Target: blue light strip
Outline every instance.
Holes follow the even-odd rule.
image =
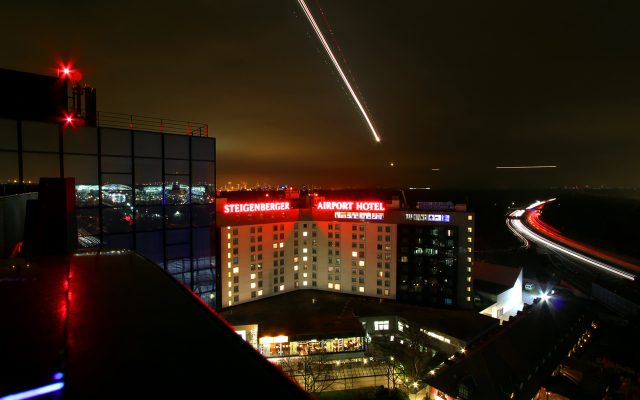
[[[8,396],[0,397],[0,400],[19,400],[28,399],[46,394],[60,390],[64,387],[64,382],[60,382],[48,385],[38,388],[22,392],[9,395]]]

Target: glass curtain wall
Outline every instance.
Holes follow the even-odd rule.
[[[126,248],[136,250],[159,265],[201,297],[208,305],[215,306],[215,142],[214,138],[96,127],[81,127],[51,123],[0,119],[0,176],[6,182],[24,182],[24,186],[37,183],[40,177],[74,177],[76,182],[76,196],[79,248]]]

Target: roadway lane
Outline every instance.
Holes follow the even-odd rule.
[[[539,218],[539,209],[544,206],[544,202],[538,202],[524,210],[515,211],[509,215],[507,224],[521,239],[526,246],[529,241],[545,249],[562,260],[565,265],[569,263],[583,271],[589,271],[596,276],[603,272],[610,276],[633,281],[640,268],[637,266],[610,253],[597,250],[566,238],[560,235],[558,230],[545,224]]]

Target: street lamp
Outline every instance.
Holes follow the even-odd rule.
[[[417,400],[417,396],[418,390],[417,391],[418,386],[417,382],[414,382],[413,384],[415,391],[415,395],[414,400]]]

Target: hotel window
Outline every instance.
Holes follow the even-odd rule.
[[[391,254],[389,253],[385,253],[385,260],[391,260]]]
[[[262,260],[262,254],[258,254],[258,260]]]
[[[352,257],[357,257],[358,256],[358,252],[354,251],[352,253]]]
[[[360,249],[364,249],[365,247],[365,243],[359,243],[359,247]]]
[[[250,246],[250,250],[251,252],[255,252],[255,246]]]
[[[280,237],[279,235],[280,240],[283,240],[284,238],[284,233],[280,233]]]
[[[363,293],[365,292],[365,288],[362,286],[359,287],[359,292]]]
[[[303,286],[307,286],[307,281],[303,281]]]
[[[331,230],[333,229],[333,225],[332,224],[328,224],[328,229]]]
[[[381,253],[377,253],[377,259],[383,259],[383,254]]]
[[[308,275],[305,271],[303,274],[304,279],[305,277],[306,279]]]
[[[385,232],[388,233],[392,232],[391,231],[391,227],[390,226],[386,226],[385,228]]]
[[[360,225],[360,231],[365,231],[365,225]]]
[[[365,239],[365,235],[364,234],[360,234],[359,236],[359,240],[362,241],[366,240]]]
[[[333,241],[328,241],[328,247],[333,247]]]
[[[280,268],[280,274],[284,274],[284,268]]]
[[[238,235],[238,229],[233,229],[233,235]]]
[[[390,287],[391,285],[390,286],[390,282],[389,280],[385,280],[385,287]]]
[[[312,231],[312,237],[317,237],[317,232],[316,231]]]
[[[364,284],[365,282],[364,283],[364,278],[359,278],[359,282],[360,284]]]
[[[390,244],[386,244],[385,247],[385,251],[391,251],[391,246]]]
[[[471,273],[472,271],[471,267],[467,267],[467,272]]]
[[[255,298],[256,297],[256,293],[257,292],[253,291],[251,293],[251,298]]]
[[[356,242],[352,242],[352,248],[355,248],[353,249],[357,248],[357,243]]]
[[[340,267],[335,267],[335,272],[340,272]]]
[[[234,245],[238,245],[238,238],[233,238],[233,243]]]
[[[328,238],[333,238],[333,233],[331,232],[328,233]]]
[[[254,289],[256,287],[256,283],[254,282],[253,281],[250,285],[251,289]]]
[[[252,280],[256,278],[256,274],[255,273],[251,273],[253,274],[250,274],[250,279],[252,279]]]
[[[317,273],[312,273],[312,279],[317,279]]]
[[[303,231],[303,236],[306,237],[307,236],[307,232],[305,231]]]
[[[472,299],[470,297],[466,297],[466,300],[469,301]]]
[[[365,266],[365,262],[364,260],[360,260],[359,262],[359,266],[363,266],[361,267]]]
[[[276,225],[274,225],[273,228],[274,231],[278,231],[278,226]]]
[[[472,215],[468,215],[468,219],[469,221],[473,220],[473,219]]]
[[[471,253],[472,252],[472,248],[470,247],[468,247],[467,250],[468,253]]]
[[[391,236],[385,236],[385,240],[386,242],[390,242],[391,240]]]
[[[467,277],[467,282],[471,282],[471,277]]]
[[[259,268],[257,269],[262,269],[263,266],[262,263],[258,263],[257,267]]]
[[[335,289],[338,290],[340,290],[341,285],[338,283],[335,284]]]
[[[233,273],[235,274],[239,273],[239,267],[234,267],[233,269]]]
[[[357,278],[356,277],[352,277],[351,281],[353,282],[351,283],[357,283]]]
[[[353,268],[352,269],[352,274],[357,274],[357,269]]]
[[[303,228],[307,228],[307,224],[305,224],[307,223],[303,224]]]
[[[328,258],[328,263],[331,264],[333,263],[333,258]]]
[[[316,264],[312,264],[312,270],[317,270],[317,266]],[[314,260],[315,262],[315,258],[314,256]]]
[[[470,243],[472,242],[472,238],[470,237],[466,238],[469,240],[467,240],[469,244]]]
[[[340,228],[340,224],[336,224],[335,227],[336,230],[339,230]]]
[[[317,285],[317,281],[312,281],[312,287],[316,287]]]
[[[298,223],[294,223],[293,227],[295,228],[293,229],[298,229]]]
[[[352,225],[352,231],[357,231],[357,225]]]
[[[234,291],[235,293],[239,292],[239,286],[234,286]]]
[[[354,233],[353,235],[352,233],[352,240],[357,240],[358,235]]]
[[[284,265],[285,261],[284,259],[280,259],[279,265]]]
[[[258,290],[258,296],[262,296],[262,290]]]
[[[251,227],[250,229],[250,233],[255,233],[255,227]]]
[[[303,248],[303,253],[307,253],[308,251],[308,249],[307,248]]]
[[[258,242],[262,242],[262,236],[258,236]]]
[[[333,280],[333,275],[332,274],[328,274],[328,280]]]
[[[302,261],[307,261],[308,258],[305,256],[304,255],[302,259],[304,260]]]
[[[254,254],[253,253],[250,257],[251,261],[256,261],[256,255]]]
[[[377,250],[382,251],[383,249],[383,245],[381,244],[377,244]]]
[[[279,283],[278,282],[278,278],[276,277],[274,277],[273,282],[275,284]]]
[[[263,249],[262,245],[258,245],[258,251],[262,251]]]
[[[298,237],[298,233],[296,230],[294,233],[294,238],[297,238]]]
[[[279,291],[284,291],[285,289],[285,285],[280,285],[279,289],[281,290]]]
[[[330,272],[332,272],[334,267],[330,266],[328,268],[329,273]]]
[[[385,262],[385,269],[390,269],[391,263],[389,262]]]
[[[239,301],[239,297],[240,296],[236,295],[234,297],[234,302],[238,302]]]
[[[341,263],[341,259],[340,258],[336,258],[335,261],[336,264],[340,264]]]
[[[357,286],[352,286],[352,291],[355,291],[353,292],[357,291]]]
[[[380,295],[382,295],[382,289],[380,288],[377,289],[377,294]]]
[[[382,280],[377,280],[377,286],[382,286]]]
[[[340,242],[338,241],[336,241],[335,244],[336,247],[340,247]]]
[[[251,264],[250,267],[251,271],[255,271],[256,270],[256,266],[255,264]]]
[[[299,282],[297,281],[294,282],[294,287],[297,288],[299,287]]]
[[[263,281],[258,281],[258,287],[263,287]],[[260,277],[261,279],[261,276]]]
[[[328,255],[333,255],[333,250],[331,249],[328,250]]]
[[[471,257],[467,257],[467,262],[470,263],[472,262],[472,258]]]
[[[365,269],[360,269],[359,272],[360,275],[364,275],[365,273]]]
[[[278,286],[274,286],[273,291],[275,293],[276,293],[280,290],[278,290]]]
[[[273,235],[273,240],[278,240],[278,235],[276,234]]]
[[[378,232],[382,232],[383,231],[383,227],[382,226],[378,226],[377,229]]]
[[[472,233],[473,231],[472,227],[468,227],[468,233]]]
[[[471,288],[469,287],[467,287],[467,291],[470,292],[471,290]]]
[[[382,235],[378,235],[377,237],[377,241],[381,241],[383,240],[383,236]]]
[[[385,289],[384,292],[384,293],[387,297],[390,293],[390,290],[389,289]]]
[[[333,283],[328,283],[328,287],[329,289],[333,289],[333,285],[334,287]]]
[[[353,260],[351,261],[352,265],[353,266],[357,266],[357,260]]]
[[[277,243],[273,243],[272,247],[274,248],[272,249],[277,249],[278,246]],[[277,258],[277,255],[273,255],[276,256]]]
[[[284,230],[284,224],[282,224],[281,223],[280,228],[281,231]]]
[[[317,246],[317,241],[318,240],[314,239],[312,241],[312,246]]]
[[[298,255],[298,248],[294,248],[294,255]]]

